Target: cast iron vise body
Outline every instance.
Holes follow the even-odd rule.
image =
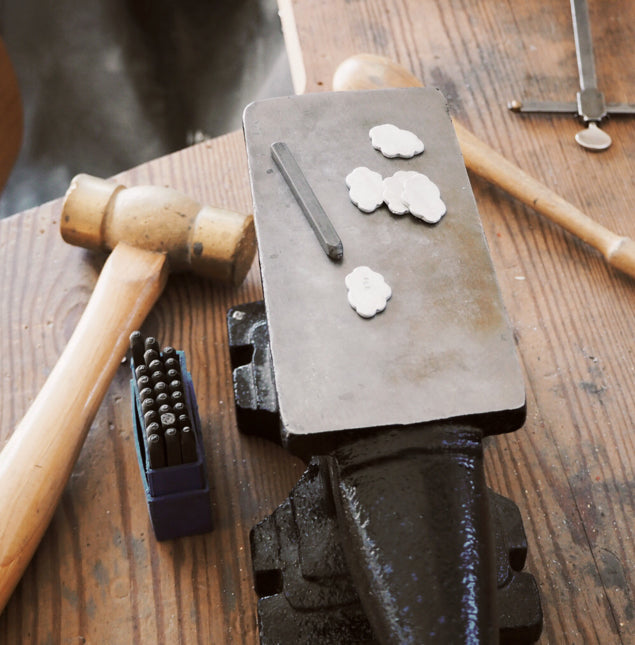
[[[372,591],[357,584],[354,566],[383,566],[386,586],[377,602],[392,605],[397,617],[412,610],[408,603],[413,595],[426,594],[413,610],[427,614],[422,618],[431,641],[442,643],[533,643],[539,638],[542,627],[542,613],[537,585],[532,575],[523,571],[528,547],[518,507],[510,500],[486,488],[482,474],[482,445],[480,432],[454,425],[437,424],[404,432],[378,431],[364,440],[341,445],[331,454],[311,457],[305,473],[282,505],[252,529],[250,539],[262,645],[377,643],[417,643],[413,636],[396,628],[389,634],[375,634],[359,597]],[[242,431],[280,441],[279,419],[264,303],[258,302],[232,308],[227,317],[238,427]],[[403,486],[400,496],[390,495],[390,507],[385,508],[382,541],[389,544],[394,534],[400,542],[393,551],[401,554],[397,561],[378,562],[373,540],[344,534],[337,515],[356,508],[358,489],[374,494],[376,499],[362,502],[380,504],[384,486]],[[432,568],[443,570],[438,588],[421,589],[417,576]],[[423,514],[425,531],[394,531],[395,523]],[[489,619],[496,632],[490,639],[486,626],[478,622]],[[485,544],[473,544],[473,535],[485,536]],[[470,614],[477,619],[478,632],[472,631],[475,623],[469,620]],[[357,480],[365,478],[365,487],[356,488]],[[463,593],[466,583],[474,593]],[[476,597],[481,606],[470,606]]]

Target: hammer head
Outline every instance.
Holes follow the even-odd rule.
[[[170,188],[154,186],[141,186],[130,188],[81,173],[73,179],[66,194],[61,215],[61,235],[66,242],[93,250],[111,251],[119,241],[148,251],[167,254],[173,271],[192,271],[200,276],[240,285],[251,265],[255,254],[256,243],[252,216],[239,214],[232,211],[202,206],[190,198]]]

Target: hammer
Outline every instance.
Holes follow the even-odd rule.
[[[454,126],[464,159],[467,168],[504,190],[600,252],[607,263],[635,279],[635,241],[628,237],[619,235],[598,223],[560,196],[522,170],[486,144],[455,120]],[[360,54],[347,59],[338,66],[333,79],[333,89],[337,91],[348,90],[364,90],[403,87],[422,87],[421,81],[403,67],[387,58],[371,54]]]
[[[172,189],[149,186],[129,188],[86,175],[78,175],[72,181],[64,199],[61,216],[61,234],[66,242],[94,250],[112,251],[105,263],[88,304],[66,347],[37,397],[0,454],[0,609],[1,613],[36,549],[52,517],[90,426],[113,377],[125,354],[131,332],[139,327],[163,290],[169,271],[191,271],[205,277],[237,285],[241,283],[250,268],[255,252],[255,236],[252,216],[204,206]]]

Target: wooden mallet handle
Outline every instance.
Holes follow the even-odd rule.
[[[104,266],[92,296],[70,340],[41,390],[0,454],[0,612],[2,611],[35,551],[52,517],[94,417],[127,348],[130,332],[139,327],[161,292],[167,276],[166,256],[137,249],[122,243],[112,252]]]
[[[467,168],[510,194],[599,251],[610,265],[635,278],[635,243],[631,238],[620,236],[593,220],[567,201],[509,161],[454,120],[454,126]],[[397,87],[421,87],[422,83],[410,72],[387,58],[370,54],[361,54],[345,60],[336,70],[333,81],[333,90],[358,90]]]

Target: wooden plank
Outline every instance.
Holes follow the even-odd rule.
[[[635,418],[634,357],[635,283],[607,267],[594,251],[475,176],[473,185],[524,367],[528,399],[528,421],[522,430],[488,443],[487,462],[490,485],[519,504],[531,547],[527,567],[539,580],[546,625],[540,643],[629,643],[634,637],[635,550],[632,519],[635,500],[635,448],[631,420]],[[451,115],[498,151],[609,228],[634,238],[632,207],[634,193],[635,119],[614,119],[605,126],[615,141],[610,150],[596,155],[580,149],[572,138],[581,125],[569,117],[510,115],[505,104],[511,98],[570,100],[577,90],[577,72],[569,5],[553,0],[518,3],[465,0],[449,3],[415,0],[316,3],[293,0],[294,24],[284,21],[285,33],[294,29],[303,60],[292,60],[292,70],[302,64],[306,91],[329,90],[334,69],[347,56],[365,51],[391,57],[409,68],[428,85],[440,88],[449,101]],[[599,82],[609,101],[634,101],[635,69],[632,43],[635,36],[635,5],[627,2],[605,3],[589,0]]]
[[[267,441],[239,435],[235,425],[225,322],[226,311],[232,305],[261,298],[258,269],[255,263],[246,281],[239,289],[224,288],[190,276],[171,276],[166,291],[144,325],[143,332],[185,351],[198,397],[212,497],[215,528],[211,534],[162,543],[156,542],[150,524],[134,450],[127,366],[122,365],[97,416],[53,520],[33,560],[0,619],[0,643],[172,643],[176,642],[257,643],[257,629],[248,540],[249,529],[283,500],[304,469],[302,463]],[[0,339],[0,446],[4,443],[38,391],[70,335],[93,288],[103,259],[64,243],[58,233],[60,200],[0,222],[0,313],[3,333]],[[169,185],[202,202],[249,212],[251,203],[242,134],[235,133],[139,167],[119,176],[121,183]]]

